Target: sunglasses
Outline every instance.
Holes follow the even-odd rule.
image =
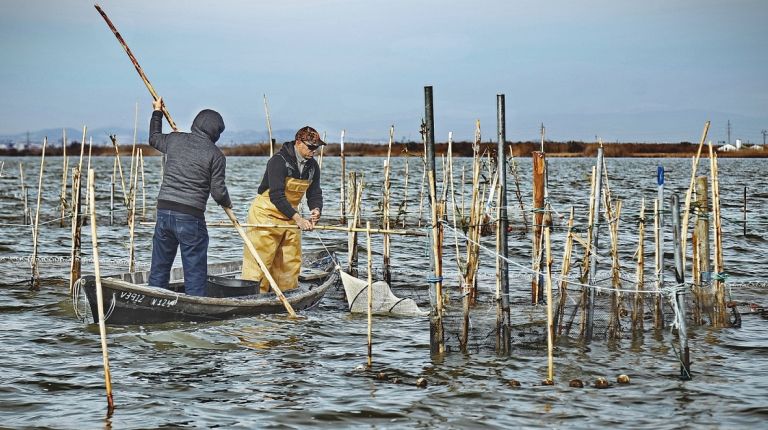
[[[319,147],[319,145],[310,144],[306,142],[302,141],[303,144],[311,151],[316,151]]]

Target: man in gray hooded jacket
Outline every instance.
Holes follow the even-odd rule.
[[[221,206],[231,208],[232,205],[225,182],[226,159],[215,143],[225,128],[221,115],[214,110],[204,109],[195,117],[190,133],[175,132],[162,134],[162,97],[153,102],[153,112],[150,124],[149,145],[166,155],[164,174],[157,200],[157,217],[153,240],[151,271],[148,285],[168,288],[170,272],[178,248],[180,247],[184,274],[185,293],[189,295],[206,296],[208,234],[204,215],[209,194]]]

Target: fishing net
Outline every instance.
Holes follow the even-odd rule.
[[[416,316],[424,316],[430,313],[426,310],[421,310],[413,299],[408,297],[398,298],[392,291],[389,285],[384,281],[377,281],[372,283],[371,287],[372,297],[372,313],[379,315]],[[357,278],[340,270],[343,285],[350,312],[355,313],[368,313],[368,282]]]

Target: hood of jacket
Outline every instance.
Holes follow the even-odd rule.
[[[216,143],[218,140],[225,127],[222,116],[217,111],[206,109],[199,112],[195,118],[192,125],[191,130],[193,133],[200,134],[207,136],[212,142]]]

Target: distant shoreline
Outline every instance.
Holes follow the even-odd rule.
[[[688,158],[697,154],[698,144],[687,142],[675,143],[603,143],[605,157],[668,158]],[[599,143],[572,142],[545,142],[544,149],[549,157],[592,157],[596,155]],[[387,155],[388,145],[382,144],[345,143],[344,156],[360,157],[367,156],[383,157]],[[264,143],[220,147],[226,156],[269,156],[269,145]],[[743,149],[731,151],[719,151],[715,148],[719,158],[768,158],[768,149]],[[418,156],[424,151],[421,143],[414,142],[400,143],[393,143],[391,153],[392,157],[407,156]],[[541,150],[541,142],[508,142],[506,146],[510,147],[515,157],[530,157],[533,152]],[[39,156],[42,152],[40,147],[22,150],[4,148],[0,149],[0,156]],[[472,157],[472,142],[454,142],[452,150],[454,157]],[[108,156],[116,154],[113,146],[94,146],[90,152],[95,156]],[[338,156],[340,152],[340,144],[328,144],[323,150],[324,156]],[[80,142],[75,142],[67,146],[67,155],[80,155]],[[135,146],[142,149],[145,156],[158,156],[159,152],[145,144]],[[62,146],[46,148],[46,155],[52,156],[63,155]],[[484,142],[480,144],[481,150],[495,152],[497,147],[496,142]],[[447,153],[447,143],[435,143],[435,151],[438,156]],[[121,145],[120,155],[131,155],[131,145]],[[706,143],[702,149],[702,156],[708,157],[709,149]],[[282,144],[276,144],[275,150],[279,149]]]

